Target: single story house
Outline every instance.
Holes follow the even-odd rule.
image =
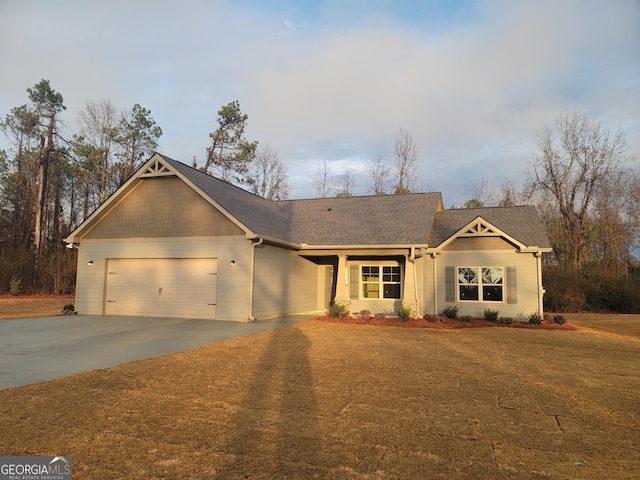
[[[333,301],[347,304],[349,311],[393,314],[400,306],[411,307],[416,315],[439,314],[448,305],[458,305],[460,313],[483,317],[485,307],[498,310],[500,315],[522,319],[534,312],[542,314],[541,256],[552,249],[534,206],[494,208],[443,209],[441,193],[431,193],[270,201],[162,155],[154,154],[131,178],[66,238],[67,246],[79,248],[75,310],[81,314],[185,317],[234,321],[248,321],[284,315],[322,311]]]

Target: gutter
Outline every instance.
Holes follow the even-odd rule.
[[[258,320],[253,316],[254,298],[254,287],[255,265],[255,247],[262,246],[264,242],[264,238],[255,238],[251,240],[254,242],[251,245],[250,273],[249,286],[249,301],[248,318],[248,322],[255,322]]]

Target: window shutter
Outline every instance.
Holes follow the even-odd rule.
[[[445,266],[445,302],[455,302],[455,271],[453,266]]]
[[[350,299],[358,299],[359,274],[359,265],[350,265],[349,277],[350,295]]]
[[[517,304],[517,272],[515,266],[508,266],[506,270],[506,274],[507,304]]]

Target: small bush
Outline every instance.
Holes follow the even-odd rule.
[[[350,313],[350,312],[346,310],[338,313],[338,318],[341,320],[346,320],[348,317]]]
[[[10,290],[10,294],[16,296],[20,294],[21,286],[21,280],[19,276],[13,276],[11,280],[10,281],[10,286],[9,284]]]
[[[454,305],[447,305],[443,310],[442,314],[448,318],[453,319],[457,318],[459,310],[459,307],[458,307]]]
[[[369,310],[361,310],[360,313],[361,318],[365,320],[367,320],[371,319],[371,311]]]
[[[496,322],[498,318],[499,312],[496,310],[494,310],[487,308],[484,311],[484,315],[485,319],[491,322]]]
[[[501,317],[499,321],[500,321],[501,324],[510,325],[513,323],[513,318],[511,317]]]
[[[538,313],[537,312],[529,315],[528,318],[529,323],[539,325],[541,324],[543,320],[542,316]]]
[[[374,318],[376,319],[374,320],[385,320],[386,318],[386,314],[382,312],[378,312],[380,313],[376,313]]]
[[[460,315],[460,320],[464,322],[470,322],[472,320],[472,316],[470,315],[462,315],[461,317]]]
[[[561,315],[556,315],[553,317],[553,321],[555,324],[559,324],[561,325],[565,323],[566,322],[565,318]]]
[[[335,318],[340,318],[340,314],[346,311],[346,305],[339,303],[332,302],[329,307],[329,316]]]
[[[410,320],[408,319],[411,318],[412,309],[409,307],[402,306],[397,309],[397,314],[400,319],[404,321]]]

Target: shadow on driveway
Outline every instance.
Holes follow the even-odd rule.
[[[276,328],[289,326],[315,317],[311,315],[289,316],[252,323],[228,322],[204,320],[146,317],[76,315],[32,319],[8,320],[0,322],[0,390],[49,380],[87,371],[110,367],[136,360],[185,350],[238,337],[249,335]]]

